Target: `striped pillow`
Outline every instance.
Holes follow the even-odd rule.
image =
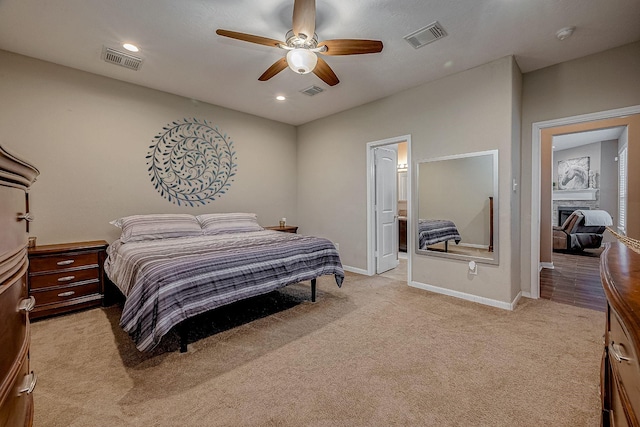
[[[193,215],[185,214],[151,214],[147,215],[135,215],[121,218],[110,223],[122,229],[120,240],[123,243],[137,241],[202,235],[202,230],[198,221]]]
[[[203,214],[196,217],[200,224],[205,235],[211,235],[229,233],[249,232],[256,231],[261,231],[264,229],[257,223],[257,215],[253,213],[219,213],[215,214]]]

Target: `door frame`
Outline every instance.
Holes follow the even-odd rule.
[[[526,296],[536,299],[540,298],[540,222],[541,174],[541,134],[544,129],[575,124],[608,119],[619,118],[640,113],[640,105],[634,106],[556,119],[532,123],[532,173],[531,180],[532,184],[531,191],[531,264],[530,291],[528,296],[525,291],[522,296]]]
[[[403,135],[399,136],[371,142],[366,144],[366,155],[367,215],[367,275],[372,276],[376,274],[375,243],[375,211],[374,207],[375,195],[375,163],[374,149],[380,147],[388,145],[393,145],[404,142],[407,142],[407,174],[408,178],[407,183],[407,248],[413,248],[413,244],[411,220],[412,179],[411,144],[411,135]],[[408,284],[412,281],[411,271],[412,257],[412,252],[407,250],[407,274]]]

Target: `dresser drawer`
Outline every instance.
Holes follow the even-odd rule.
[[[98,253],[94,252],[92,253],[69,253],[50,256],[38,257],[32,257],[30,260],[30,274],[45,272],[62,270],[87,266],[98,266],[99,262]]]
[[[103,265],[107,241],[96,241],[78,242],[36,246],[29,249],[29,295],[37,299],[35,308],[31,313],[30,318],[35,319],[103,305],[104,274]]]
[[[11,370],[11,366],[15,363],[18,356],[27,344],[29,339],[28,334],[26,314],[24,310],[19,310],[18,305],[27,298],[25,278],[25,273],[1,285],[0,286],[0,387],[5,380],[3,376],[8,374]]]
[[[31,425],[33,417],[33,397],[32,392],[35,385],[35,378],[29,371],[29,364],[28,355],[26,352],[19,365],[19,369],[10,387],[8,395],[0,408],[0,426],[22,426]],[[31,391],[22,391],[30,387]]]
[[[90,268],[78,270],[74,270],[40,275],[31,275],[30,279],[30,290],[33,291],[52,287],[56,287],[76,284],[80,282],[92,280],[99,280],[99,269],[96,265],[96,268]]]
[[[75,286],[61,287],[44,291],[33,292],[32,296],[34,296],[36,300],[36,306],[40,307],[44,305],[58,303],[76,299],[95,294],[100,294],[100,284],[97,280],[93,282]]]
[[[614,310],[609,309],[609,362],[611,366],[614,381],[618,387],[619,398],[625,405],[630,405],[633,410],[630,415],[633,418],[640,414],[640,365],[628,334]],[[639,419],[633,419],[630,425],[638,425]]]

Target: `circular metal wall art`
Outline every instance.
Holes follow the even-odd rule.
[[[205,120],[198,120],[194,118],[186,118],[166,125],[160,133],[154,137],[155,143],[149,147],[150,151],[146,157],[148,168],[152,183],[161,196],[178,205],[200,206],[215,200],[227,192],[237,172],[237,158],[231,138]]]

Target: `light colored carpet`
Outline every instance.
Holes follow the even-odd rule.
[[[31,365],[39,377],[35,393],[35,426],[391,426],[599,426],[599,369],[605,320],[604,313],[543,300],[523,300],[513,313],[408,287],[405,283],[383,277],[367,277],[349,273],[341,290],[329,276],[319,279],[318,303],[309,303],[309,284],[300,284],[200,318],[187,354],[177,352],[177,337],[171,333],[152,354],[139,353],[127,335],[117,326],[121,308],[95,309],[33,323]]]

